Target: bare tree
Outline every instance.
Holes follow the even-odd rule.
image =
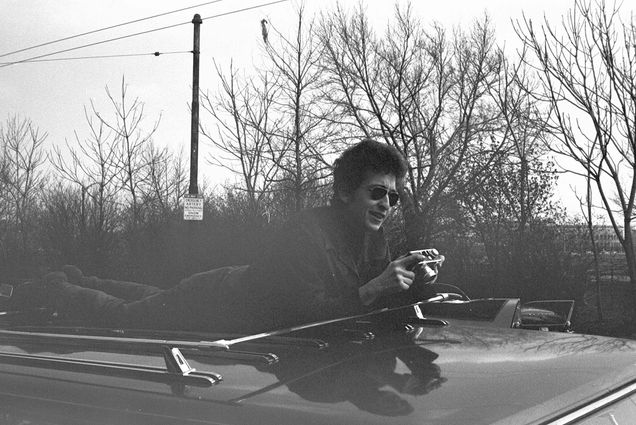
[[[548,151],[542,142],[546,139],[546,123],[528,90],[534,83],[533,77],[529,75],[522,59],[514,63],[505,58],[502,51],[502,71],[497,85],[491,90],[504,124],[498,134],[506,149],[501,151],[515,170],[514,174],[515,190],[511,192],[505,190],[501,193],[510,207],[509,215],[517,224],[517,230],[522,240],[529,220],[537,218],[549,208],[549,200],[553,186],[549,183],[555,178],[556,174],[547,156]]]
[[[266,207],[278,169],[276,165],[282,155],[275,143],[273,135],[280,125],[280,118],[275,117],[272,106],[277,90],[270,73],[265,72],[248,82],[241,81],[231,63],[229,73],[226,77],[217,66],[217,73],[222,85],[222,91],[216,95],[202,94],[202,106],[210,115],[215,123],[212,129],[201,123],[201,133],[216,149],[217,153],[207,158],[210,163],[226,169],[240,176],[241,186],[248,197],[250,214],[258,217]]]
[[[324,179],[330,172],[330,158],[338,149],[339,142],[344,136],[339,127],[334,125],[334,115],[329,104],[324,102],[325,90],[329,90],[324,78],[325,69],[319,63],[323,54],[324,47],[315,36],[313,20],[307,21],[303,5],[297,10],[295,32],[289,37],[284,35],[273,25],[269,25],[268,36],[264,38],[263,43],[269,61],[266,65],[276,77],[274,83],[277,89],[277,96],[273,98],[273,111],[281,121],[275,132],[271,133],[281,157],[275,161],[279,170],[276,181],[277,190],[289,193],[292,200],[292,210],[298,211],[313,204],[310,194],[314,194],[324,183]]]
[[[601,278],[599,252],[598,246],[596,238],[593,211],[593,201],[592,182],[588,175],[586,179],[586,192],[585,199],[578,195],[575,189],[575,195],[580,204],[581,212],[585,222],[593,256],[594,271],[595,275],[596,297],[596,301],[598,318],[601,322],[603,319],[603,313],[601,291]]]
[[[435,229],[441,229],[440,214],[457,195],[465,192],[488,167],[500,147],[494,145],[492,150],[486,150],[478,142],[501,123],[488,89],[499,79],[500,58],[494,48],[494,37],[488,17],[478,22],[467,32],[457,29],[450,38],[442,27],[436,25],[426,31],[420,21],[414,17],[410,6],[402,9],[396,5],[395,20],[388,27],[383,38],[378,38],[370,28],[364,11],[360,7],[350,16],[339,8],[324,18],[320,32],[326,53],[324,62],[332,89],[330,100],[340,114],[340,118],[367,136],[381,138],[401,151],[410,164],[406,186],[401,194],[408,246],[423,246],[429,244]]]
[[[0,146],[0,261],[7,262],[7,251],[5,238],[8,231],[9,225],[7,218],[10,213],[10,200],[8,187],[9,183],[9,172],[8,161],[4,153],[4,146]]]
[[[178,210],[181,200],[188,190],[188,184],[186,172],[186,164],[182,152],[177,155],[170,153],[167,148],[159,149],[151,144],[144,149],[143,153],[147,171],[147,180],[141,188],[141,193],[142,201],[148,214],[164,220],[166,220],[173,212]]]
[[[264,63],[251,80],[240,78],[232,66],[226,76],[217,68],[222,87],[216,96],[204,95],[203,105],[214,120],[215,127],[202,127],[202,132],[221,154],[210,161],[235,173],[242,179],[239,189],[246,191],[252,214],[282,215],[324,202],[324,189],[333,158],[346,135],[335,121],[331,105],[323,101],[327,88],[323,77],[324,69],[319,63],[323,49],[313,30],[313,21],[307,24],[302,5],[297,12],[297,24],[291,37],[282,34],[271,21],[261,20],[261,33],[265,58]]]
[[[530,19],[525,18],[516,24],[516,30],[521,40],[533,53],[533,60],[528,62],[536,68],[541,87],[532,93],[550,107],[551,131],[560,143],[550,145],[557,152],[574,161],[576,169],[570,170],[583,178],[589,177],[594,184],[605,212],[624,250],[629,276],[636,292],[636,260],[632,230],[636,192],[635,155],[636,149],[636,25],[633,19],[622,22],[619,7],[608,7],[604,1],[595,2],[576,0],[573,7],[557,26],[545,20],[538,29]]]
[[[43,144],[47,137],[47,133],[41,133],[39,129],[35,127],[29,119],[23,119],[15,116],[7,120],[6,127],[0,127],[0,144],[3,160],[2,175],[5,188],[5,193],[12,208],[12,220],[18,227],[22,228],[29,211],[34,205],[42,180],[43,172],[41,168],[44,162]]]
[[[498,154],[490,164],[490,172],[480,175],[478,182],[464,198],[464,207],[469,213],[475,228],[481,237],[493,270],[492,275],[495,283],[502,272],[507,276],[512,262],[514,270],[525,270],[524,260],[528,259],[530,255],[527,238],[528,227],[542,220],[551,219],[556,209],[551,200],[556,177],[556,170],[547,155],[548,151],[544,145],[546,125],[537,106],[528,92],[528,87],[532,87],[532,78],[521,60],[514,63],[507,59],[501,50],[501,73],[497,83],[490,88],[494,103],[501,117],[501,126],[491,133],[488,143],[492,146],[499,146]]]
[[[12,233],[11,249],[24,256],[29,255],[29,245],[34,228],[33,221],[41,194],[43,179],[43,166],[45,158],[43,147],[47,134],[40,131],[29,119],[14,116],[6,120],[5,126],[0,126],[0,205],[0,222],[4,222],[4,229],[0,228],[0,249],[6,260],[8,247],[6,237],[8,233]],[[21,264],[26,257],[16,258]]]
[[[75,131],[75,143],[66,142],[64,152],[60,146],[55,146],[50,155],[50,162],[57,171],[62,179],[78,186],[81,193],[81,204],[79,236],[86,245],[86,250],[94,261],[100,262],[105,260],[104,255],[112,241],[112,233],[117,225],[118,197],[122,187],[118,184],[117,149],[117,139],[101,120],[93,118],[97,111],[92,110],[93,115],[84,107],[85,118],[88,125],[89,135],[83,139]]]
[[[160,118],[157,119],[149,130],[143,129],[144,113],[144,103],[135,97],[130,104],[127,95],[127,84],[122,76],[120,95],[117,99],[106,86],[107,95],[113,108],[113,118],[108,118],[97,110],[91,102],[93,112],[99,121],[112,131],[117,152],[114,157],[117,170],[117,179],[129,198],[131,213],[131,224],[133,229],[137,227],[141,219],[140,186],[148,183],[148,168],[145,162],[146,157],[144,153],[152,142],[152,138],[159,125]]]

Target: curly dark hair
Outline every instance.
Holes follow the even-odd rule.
[[[400,185],[407,171],[407,165],[405,159],[397,149],[389,145],[366,137],[360,142],[344,151],[334,163],[333,178],[333,192],[331,205],[339,205],[343,204],[338,194],[351,194],[361,185],[369,173],[380,173],[395,175],[397,184]]]

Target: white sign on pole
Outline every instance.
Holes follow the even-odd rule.
[[[183,220],[196,220],[200,221],[203,220],[203,197],[199,195],[193,194],[187,194],[184,198],[184,213]]]

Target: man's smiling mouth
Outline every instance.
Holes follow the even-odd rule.
[[[384,220],[386,216],[385,215],[385,214],[380,213],[372,211],[369,211],[370,215],[378,220]]]

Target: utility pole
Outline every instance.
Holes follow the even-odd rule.
[[[192,93],[191,116],[191,147],[190,170],[190,177],[189,194],[194,195],[198,194],[198,145],[199,123],[199,67],[200,45],[200,27],[202,20],[199,14],[195,14],[192,21],[194,25],[193,60],[193,74]]]
[[[199,221],[203,220],[203,197],[198,194],[198,145],[199,123],[199,67],[200,45],[200,27],[202,20],[199,14],[195,14],[192,21],[194,25],[193,60],[192,102],[191,107],[191,128],[190,173],[189,193],[184,198],[184,220],[192,220]]]

